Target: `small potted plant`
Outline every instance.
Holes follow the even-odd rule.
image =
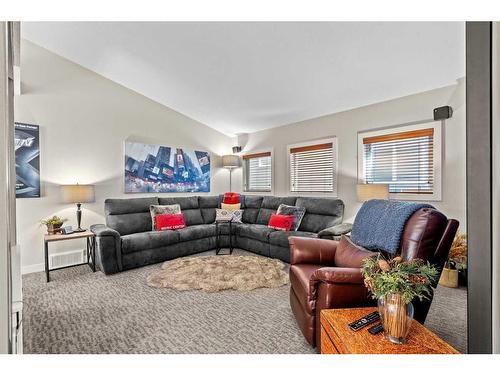
[[[467,285],[467,239],[465,234],[459,232],[455,238],[450,249],[449,255],[439,282],[439,284],[447,287],[456,288],[460,285]]]
[[[363,268],[364,282],[374,298],[378,299],[378,305],[385,336],[390,341],[397,344],[404,344],[412,323],[414,310],[411,301],[417,298],[421,300],[428,298],[431,292],[431,285],[436,279],[438,272],[433,266],[419,259],[404,261],[399,256],[389,260],[380,254],[376,257],[372,257],[365,260]]]
[[[41,221],[41,225],[46,225],[48,234],[52,235],[57,233],[60,232],[60,229],[63,224],[68,219],[63,219],[55,215],[50,218]]]

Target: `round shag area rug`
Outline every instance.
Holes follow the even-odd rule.
[[[161,266],[161,270],[147,276],[147,284],[152,287],[163,288],[169,288],[179,290],[193,290],[200,289],[207,292],[215,292],[228,289],[241,290],[252,290],[258,288],[276,288],[288,283],[288,273],[284,270],[285,264],[279,260],[253,256],[242,256],[221,255],[217,256],[203,256],[178,259],[166,262]]]

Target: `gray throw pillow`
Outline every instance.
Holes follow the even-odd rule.
[[[294,216],[294,221],[290,230],[293,231],[297,231],[303,218],[305,214],[306,210],[304,207],[292,206],[282,204],[278,207],[277,214],[280,215],[290,215]]]
[[[152,230],[154,231],[156,230],[155,217],[155,216],[163,214],[179,214],[181,213],[181,209],[179,204],[175,204],[171,205],[150,205],[150,211],[152,219]]]

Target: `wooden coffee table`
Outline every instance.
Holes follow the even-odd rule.
[[[373,306],[367,308],[333,309],[322,310],[320,315],[321,325],[321,341],[320,352],[323,354],[459,354],[459,352],[421,324],[414,320],[408,336],[408,342],[402,345],[394,344],[385,339],[383,332],[374,336],[366,330],[377,322],[354,333],[348,326],[348,324],[376,310]]]

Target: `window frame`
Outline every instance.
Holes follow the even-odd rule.
[[[369,130],[359,131],[357,135],[357,179],[360,184],[365,183],[365,179],[363,174],[364,170],[364,149],[363,142],[364,138],[389,135],[396,133],[415,131],[432,128],[433,130],[433,172],[434,176],[433,193],[420,194],[418,193],[389,193],[389,199],[420,201],[442,201],[442,150],[443,146],[442,139],[442,128],[443,126],[441,121],[428,121],[426,122],[409,125],[401,125],[373,130]]]
[[[275,171],[274,160],[274,153],[272,148],[268,149],[264,149],[248,151],[241,155],[242,161],[242,188],[243,192],[248,194],[267,195],[274,195],[274,179],[275,181],[274,175]],[[248,168],[246,160],[244,158],[245,156],[257,154],[261,154],[262,153],[270,153],[271,163],[271,190],[247,190],[248,183],[247,185],[248,177]]]
[[[287,190],[289,195],[312,196],[317,196],[338,197],[338,175],[339,177],[338,168],[338,157],[339,153],[338,148],[338,140],[336,136],[328,136],[330,137],[321,138],[298,143],[291,144],[287,145],[287,150],[286,148],[287,156],[286,160],[287,164]],[[333,147],[334,159],[334,169],[335,167],[333,186],[333,192],[311,192],[291,191],[291,173],[290,158],[291,154],[290,151],[292,148],[312,146],[317,145],[323,144],[326,143],[332,143]]]

